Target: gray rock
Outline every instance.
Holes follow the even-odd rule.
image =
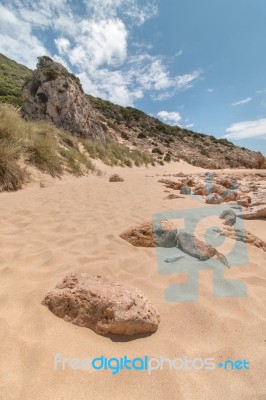
[[[85,273],[70,273],[49,293],[45,297],[42,304],[46,306],[57,316],[76,325],[89,328],[93,330],[98,334],[104,335],[110,333],[124,335],[129,335],[153,332],[157,330],[160,320],[159,314],[153,305],[138,288],[128,287],[117,284],[104,278],[99,275],[91,276]]]
[[[232,226],[236,223],[236,213],[232,210],[224,210],[221,214],[219,218],[222,219],[224,219],[226,224]]]
[[[176,238],[178,247],[183,251],[191,256],[196,258],[202,261],[205,261],[215,256],[224,264],[229,267],[228,263],[224,255],[220,253],[214,248],[211,246],[206,244],[202,241],[195,237],[195,236],[183,231],[177,233]]]
[[[177,243],[176,240],[176,229],[170,230],[164,230],[159,223],[158,225],[154,224],[154,234],[155,246],[158,247],[170,248],[175,247]]]
[[[190,187],[185,185],[186,186],[182,186],[180,190],[180,194],[188,195],[191,194],[191,189]]]
[[[179,256],[175,257],[170,257],[163,260],[167,263],[175,263],[175,262],[179,261],[179,260],[184,258],[184,256]]]
[[[212,193],[208,195],[205,202],[208,204],[220,204],[223,200],[223,198],[219,195],[216,193]]]

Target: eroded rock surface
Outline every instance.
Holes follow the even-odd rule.
[[[123,231],[120,235],[121,238],[128,242],[137,247],[161,247],[170,248],[176,246],[176,229],[166,220],[166,226],[159,224],[154,224],[150,220],[139,225],[131,227]]]
[[[99,275],[91,276],[86,273],[70,273],[61,282],[56,285],[55,289],[48,293],[43,300],[42,304],[46,306],[57,316],[76,325],[89,328],[93,330],[98,334],[104,335],[109,333],[123,335],[129,335],[153,332],[157,330],[160,320],[159,314],[153,305],[139,289],[120,285],[106,279]]]
[[[255,219],[266,218],[266,204],[258,206],[250,207],[249,210],[243,211],[237,216],[245,219]]]
[[[45,120],[54,124],[59,127],[85,138],[97,140],[103,143],[107,143],[106,127],[99,120],[99,116],[86,97],[78,79],[59,63],[55,62],[48,57],[40,57],[37,65],[37,69],[33,72],[32,77],[24,86],[22,92],[24,103],[22,109],[22,114],[25,119],[30,120]]]
[[[265,251],[266,251],[266,243],[261,239],[249,232],[243,229],[235,229],[232,227],[226,226],[226,227],[214,229],[216,233],[217,233],[222,236],[226,236],[235,240],[250,244],[251,245],[259,248]]]

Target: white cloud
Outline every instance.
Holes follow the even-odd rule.
[[[184,127],[188,129],[193,127],[195,125],[192,123],[187,125]]]
[[[130,19],[134,24],[138,25],[142,25],[149,19],[155,16],[158,12],[158,8],[155,1],[146,1],[146,4],[137,0],[91,0],[85,4],[87,8],[97,19],[102,19],[113,18],[117,16],[119,11],[124,16]]]
[[[4,6],[0,4],[0,52],[1,52],[22,63],[32,67],[36,66],[36,60],[39,55],[45,54],[49,55],[49,51],[44,47],[37,37],[33,36],[31,30],[31,25],[27,22],[23,22],[15,13]]]
[[[104,64],[111,65],[119,65],[125,61],[127,54],[127,31],[123,21],[116,19],[109,20],[93,21],[82,20],[79,25],[80,29],[80,34],[76,39],[75,45],[69,52],[69,59],[73,65],[92,70]]]
[[[183,50],[182,49],[178,51],[175,55],[175,57],[178,57],[182,55],[183,54]]]
[[[65,53],[69,50],[70,46],[70,41],[68,39],[64,38],[57,38],[59,39],[55,39],[55,43],[60,55],[61,55]]]
[[[193,82],[199,78],[201,74],[201,71],[197,71],[197,70],[189,74],[185,74],[180,76],[177,76],[175,79],[177,88],[180,89],[187,89],[192,87],[193,86],[192,83]]]
[[[135,1],[131,1],[132,5],[132,7],[127,9],[124,14],[130,17],[130,18],[134,20],[137,25],[141,25],[145,23],[146,21],[147,20],[153,17],[158,13],[158,9],[157,5],[153,2],[154,3],[149,3],[145,5],[138,6]]]
[[[182,118],[179,112],[173,112],[161,111],[157,113],[157,116],[161,119],[168,124],[173,125],[177,125],[177,124]]]
[[[228,128],[225,131],[229,133],[224,136],[224,137],[228,139],[240,139],[253,138],[266,139],[266,118],[257,120],[249,121],[245,121],[233,124]]]
[[[256,94],[260,94],[258,95],[262,94],[266,94],[266,89],[260,89],[262,90],[258,90],[257,89]]]
[[[214,91],[214,89],[212,88],[208,88],[207,91],[209,93],[213,93]]]
[[[151,55],[147,53],[153,47],[148,43],[144,42],[136,43],[132,34],[132,26],[141,25],[158,13],[158,8],[155,0],[81,0],[77,2],[66,0],[44,0],[40,2],[34,2],[30,0],[2,0],[0,7],[0,52],[31,68],[35,67],[38,56],[48,55],[74,72],[79,76],[86,92],[109,100],[122,105],[134,105],[134,101],[148,95],[153,99],[164,100],[173,96],[178,91],[191,88],[201,76],[201,71],[197,70],[181,75],[171,73],[165,58],[160,55]],[[129,54],[129,43],[137,48],[137,55]],[[54,45],[54,54],[50,50],[52,41]],[[182,55],[182,49],[176,55]]]
[[[232,103],[232,106],[236,106],[245,104],[249,103],[252,99],[251,97],[248,97],[246,98],[236,102]]]

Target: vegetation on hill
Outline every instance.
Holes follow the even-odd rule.
[[[4,56],[5,55],[0,54],[0,102],[4,102],[12,104],[16,106],[21,106],[23,102],[22,98],[21,89],[23,85],[27,78],[31,76],[32,71],[26,67],[11,60]]]
[[[20,189],[25,182],[29,179],[28,165],[34,166],[42,172],[47,173],[55,177],[59,177],[66,171],[75,175],[80,176],[90,172],[100,174],[101,172],[93,164],[92,159],[100,159],[105,163],[109,165],[132,166],[152,163],[154,159],[136,150],[131,150],[121,144],[114,142],[103,144],[88,140],[80,139],[67,132],[57,128],[45,121],[27,122],[20,117],[19,110],[10,105],[4,104],[0,104],[0,191],[10,191]]]
[[[14,190],[20,187],[27,177],[27,170],[21,166],[34,165],[40,170],[55,176],[59,176],[66,170],[77,175],[81,175],[89,171],[96,171],[91,159],[100,159],[108,165],[135,166],[157,162],[162,165],[166,162],[184,160],[191,164],[207,168],[224,168],[228,167],[237,168],[260,168],[266,160],[261,154],[237,146],[225,139],[218,139],[214,137],[175,126],[170,126],[157,119],[131,107],[123,107],[102,99],[87,95],[87,99],[96,111],[100,122],[105,129],[115,141],[107,144],[82,139],[42,121],[36,122],[26,122],[20,118],[18,111],[2,103],[9,103],[17,107],[22,105],[21,87],[32,76],[32,71],[0,54],[0,190]],[[67,74],[82,87],[77,77],[63,68],[47,70],[47,77],[55,81],[59,73]],[[45,56],[39,58],[39,63],[45,60]]]
[[[123,107],[102,99],[87,95],[89,101],[100,114],[101,120],[113,133],[120,142],[133,145],[136,149],[140,148],[148,153],[153,155],[157,162],[161,163],[175,161],[182,159],[193,165],[200,166],[204,168],[260,168],[260,165],[264,163],[264,158],[260,153],[256,153],[247,149],[238,147],[224,138],[217,139],[213,136],[196,132],[176,126],[170,126],[157,119],[131,107]]]

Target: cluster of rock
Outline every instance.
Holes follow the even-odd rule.
[[[84,138],[96,140],[105,143],[108,141],[107,129],[105,125],[99,121],[99,114],[90,103],[84,93],[78,79],[59,63],[55,62],[48,57],[40,57],[37,65],[37,69],[33,72],[32,77],[25,84],[22,89],[23,103],[21,112],[24,118],[28,120],[45,120],[78,136]]]
[[[264,251],[266,251],[266,243],[262,240],[256,236],[246,230],[242,229],[235,229],[229,226],[226,226],[221,229],[221,228],[215,230],[219,235],[224,236],[231,238],[235,240],[244,242],[263,250]]]
[[[222,176],[216,173],[211,173],[186,175],[182,173],[182,175],[178,174],[172,175],[179,178],[179,180],[161,179],[157,182],[163,183],[167,189],[178,190],[184,195],[190,195],[201,196],[207,204],[216,204],[227,203],[231,205],[238,205],[248,209],[242,212],[242,218],[248,219],[255,218],[264,218],[266,215],[266,187],[263,186],[263,182],[266,182],[266,175],[262,174],[248,175],[245,176],[246,182],[242,183],[238,182],[239,178],[237,176],[231,175]]]
[[[184,252],[191,256],[203,261],[216,256],[222,263],[229,267],[226,258],[213,247],[205,243],[190,233],[183,231],[178,232],[174,226],[170,221],[162,221],[158,222],[146,221],[145,223],[131,227],[123,231],[120,235],[120,237],[134,246],[139,247],[161,247],[168,248],[179,247]]]
[[[120,285],[106,279],[99,275],[91,276],[86,273],[70,273],[61,282],[56,285],[55,289],[48,293],[42,302],[52,312],[57,316],[76,325],[89,328],[101,335],[111,334],[130,335],[149,333],[155,332],[158,328],[160,317],[156,309],[153,305],[139,289]]]

